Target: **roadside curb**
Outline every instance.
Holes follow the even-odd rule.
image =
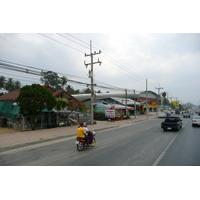
[[[10,146],[0,147],[0,153],[4,152],[5,151],[12,150],[17,148],[26,147],[26,146],[38,144],[52,141],[66,138],[71,137],[76,137],[76,134],[74,133],[68,133],[67,135],[63,135],[49,138],[38,138],[37,140],[29,142],[27,142],[19,144],[11,145]],[[108,130],[110,129],[122,127],[126,125],[130,125],[138,122],[141,122],[154,119],[155,118],[145,118],[147,119],[142,119],[134,121],[132,121],[126,124],[120,125],[115,125],[103,128],[94,129],[95,131],[99,131]]]
[[[29,142],[27,142],[19,144],[13,145],[2,147],[0,147],[0,153],[5,151],[14,149],[22,147],[27,147],[25,146],[33,145],[41,143],[43,143],[56,140],[62,139],[70,137],[74,137],[72,136],[76,137],[76,134],[74,133],[70,133],[70,134],[59,136],[48,138],[40,138],[37,140]],[[101,131],[114,128],[121,127],[119,126],[113,126],[111,127],[102,128],[98,129],[95,129],[95,131]]]

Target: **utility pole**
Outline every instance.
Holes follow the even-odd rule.
[[[134,90],[134,117],[136,120],[136,106],[135,93],[135,88]]]
[[[148,117],[148,82],[146,78],[146,117]]]
[[[158,89],[157,105],[156,114],[157,116],[158,114],[158,108],[159,98],[160,90],[164,88],[160,87],[160,84],[158,88],[157,87],[154,89]]]
[[[127,115],[127,89],[125,89],[125,93],[126,101],[125,107],[126,105],[126,117]]]
[[[97,54],[99,54],[101,53],[100,49],[98,53],[96,53],[96,51],[95,50],[93,54],[92,51],[92,43],[90,40],[90,54],[86,54],[85,52],[85,57],[88,56],[92,57],[91,58],[91,63],[86,64],[85,61],[84,64],[86,65],[86,69],[88,65],[91,65],[91,70],[89,70],[89,78],[91,78],[91,124],[94,124],[94,106],[93,108],[94,104],[94,86],[96,86],[96,84],[94,84],[93,73],[93,65],[99,63],[101,66],[101,61],[100,63],[99,58],[97,62],[93,62],[93,56]],[[90,84],[86,85],[89,86],[89,85]]]

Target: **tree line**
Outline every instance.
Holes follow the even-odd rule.
[[[50,71],[46,71],[48,72],[42,72],[41,75],[40,82],[45,85],[47,84],[56,89],[57,90],[66,90],[68,93],[73,94],[91,94],[91,90],[90,88],[86,88],[82,90],[76,89],[74,89],[71,85],[67,84],[67,77],[65,76],[59,77],[57,73]],[[0,89],[4,89],[8,91],[9,92],[11,92],[17,89],[20,89],[22,86],[21,82],[12,78],[10,78],[6,79],[4,76],[0,76]],[[0,96],[6,94],[2,92],[1,91]],[[99,91],[98,89],[97,93],[101,93],[100,89]]]
[[[9,78],[6,80],[7,79],[3,76],[0,76],[0,89],[4,89],[8,91],[9,92],[13,91],[17,89],[20,89],[22,85],[20,81],[16,80],[13,80],[13,78]],[[6,94],[2,92],[1,94],[0,92],[0,95]]]

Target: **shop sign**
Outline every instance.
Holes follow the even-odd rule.
[[[115,118],[115,110],[105,110],[105,117],[108,118]]]

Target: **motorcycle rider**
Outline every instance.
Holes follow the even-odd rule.
[[[84,129],[87,134],[89,140],[89,144],[93,143],[92,142],[92,135],[90,133],[89,129],[87,127],[87,123],[85,122],[82,124],[84,125]]]
[[[85,124],[81,123],[77,130],[77,137],[81,138],[86,140],[86,145],[90,145],[88,144],[89,138],[86,134],[84,127],[84,125]]]

